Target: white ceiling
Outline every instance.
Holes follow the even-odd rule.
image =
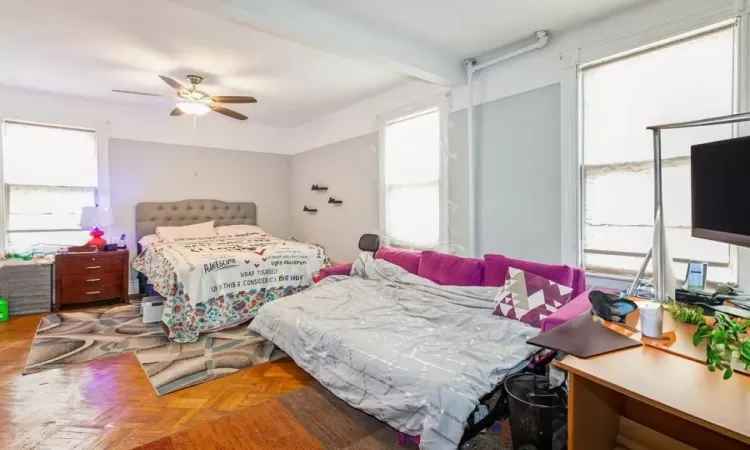
[[[651,0],[376,0],[296,0],[308,4],[312,4],[365,21],[439,45],[465,58],[477,56],[497,48],[531,36],[535,30],[549,30],[553,32],[571,28],[584,23]]]
[[[130,103],[144,103],[154,108],[163,108],[166,115],[175,105],[167,99],[112,93],[111,88],[171,95],[174,91],[158,78],[157,74],[171,75],[186,84],[185,75],[195,73],[205,77],[202,89],[213,95],[254,95],[260,102],[254,105],[230,105],[234,109],[249,116],[252,122],[285,127],[295,126],[391,87],[407,79],[403,75],[320,51],[282,39],[163,0],[2,0],[0,9],[0,84]]]
[[[156,74],[171,75],[186,84],[185,76],[191,72],[205,77],[202,89],[213,95],[254,95],[259,104],[231,106],[250,117],[251,122],[280,127],[294,127],[409,80],[405,72],[420,77],[425,68],[452,74],[463,58],[477,55],[530,36],[535,29],[562,30],[647,0],[231,0],[1,0],[0,13],[0,84],[159,108],[167,114],[175,104],[168,99],[112,93],[111,88],[170,95],[174,93]],[[244,20],[233,16],[239,9],[219,14],[215,11],[229,4],[244,6],[250,11]],[[399,65],[379,65],[377,49],[391,53],[382,57],[417,69],[399,71]],[[369,44],[359,56],[351,50],[361,42]],[[278,30],[269,29],[269,24],[281,26]],[[324,22],[331,17],[341,22]]]

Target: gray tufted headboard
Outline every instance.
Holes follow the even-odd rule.
[[[240,224],[257,225],[256,207],[255,203],[233,202],[226,202],[215,200],[191,200],[172,202],[149,202],[137,204],[135,214],[135,226],[136,242],[146,235],[154,234],[157,226],[184,226],[214,220],[216,226],[233,225]]]

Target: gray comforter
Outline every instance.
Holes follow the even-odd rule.
[[[264,305],[249,327],[275,343],[324,386],[347,403],[384,421],[400,431],[412,435],[422,435],[421,447],[425,449],[454,449],[458,446],[468,418],[482,397],[493,389],[507,376],[525,365],[535,350],[524,343],[540,331],[518,321],[492,316],[494,300],[501,288],[442,286],[407,272],[393,264],[362,254],[353,267],[351,277],[331,277],[304,292]]]

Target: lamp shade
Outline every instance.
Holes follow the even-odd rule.
[[[109,209],[99,206],[92,207],[83,207],[81,213],[80,226],[85,229],[92,229],[98,227],[104,227],[112,225],[112,215]]]

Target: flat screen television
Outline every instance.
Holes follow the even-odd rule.
[[[745,137],[692,146],[691,151],[692,232],[693,236],[742,246],[750,247],[750,137]]]

